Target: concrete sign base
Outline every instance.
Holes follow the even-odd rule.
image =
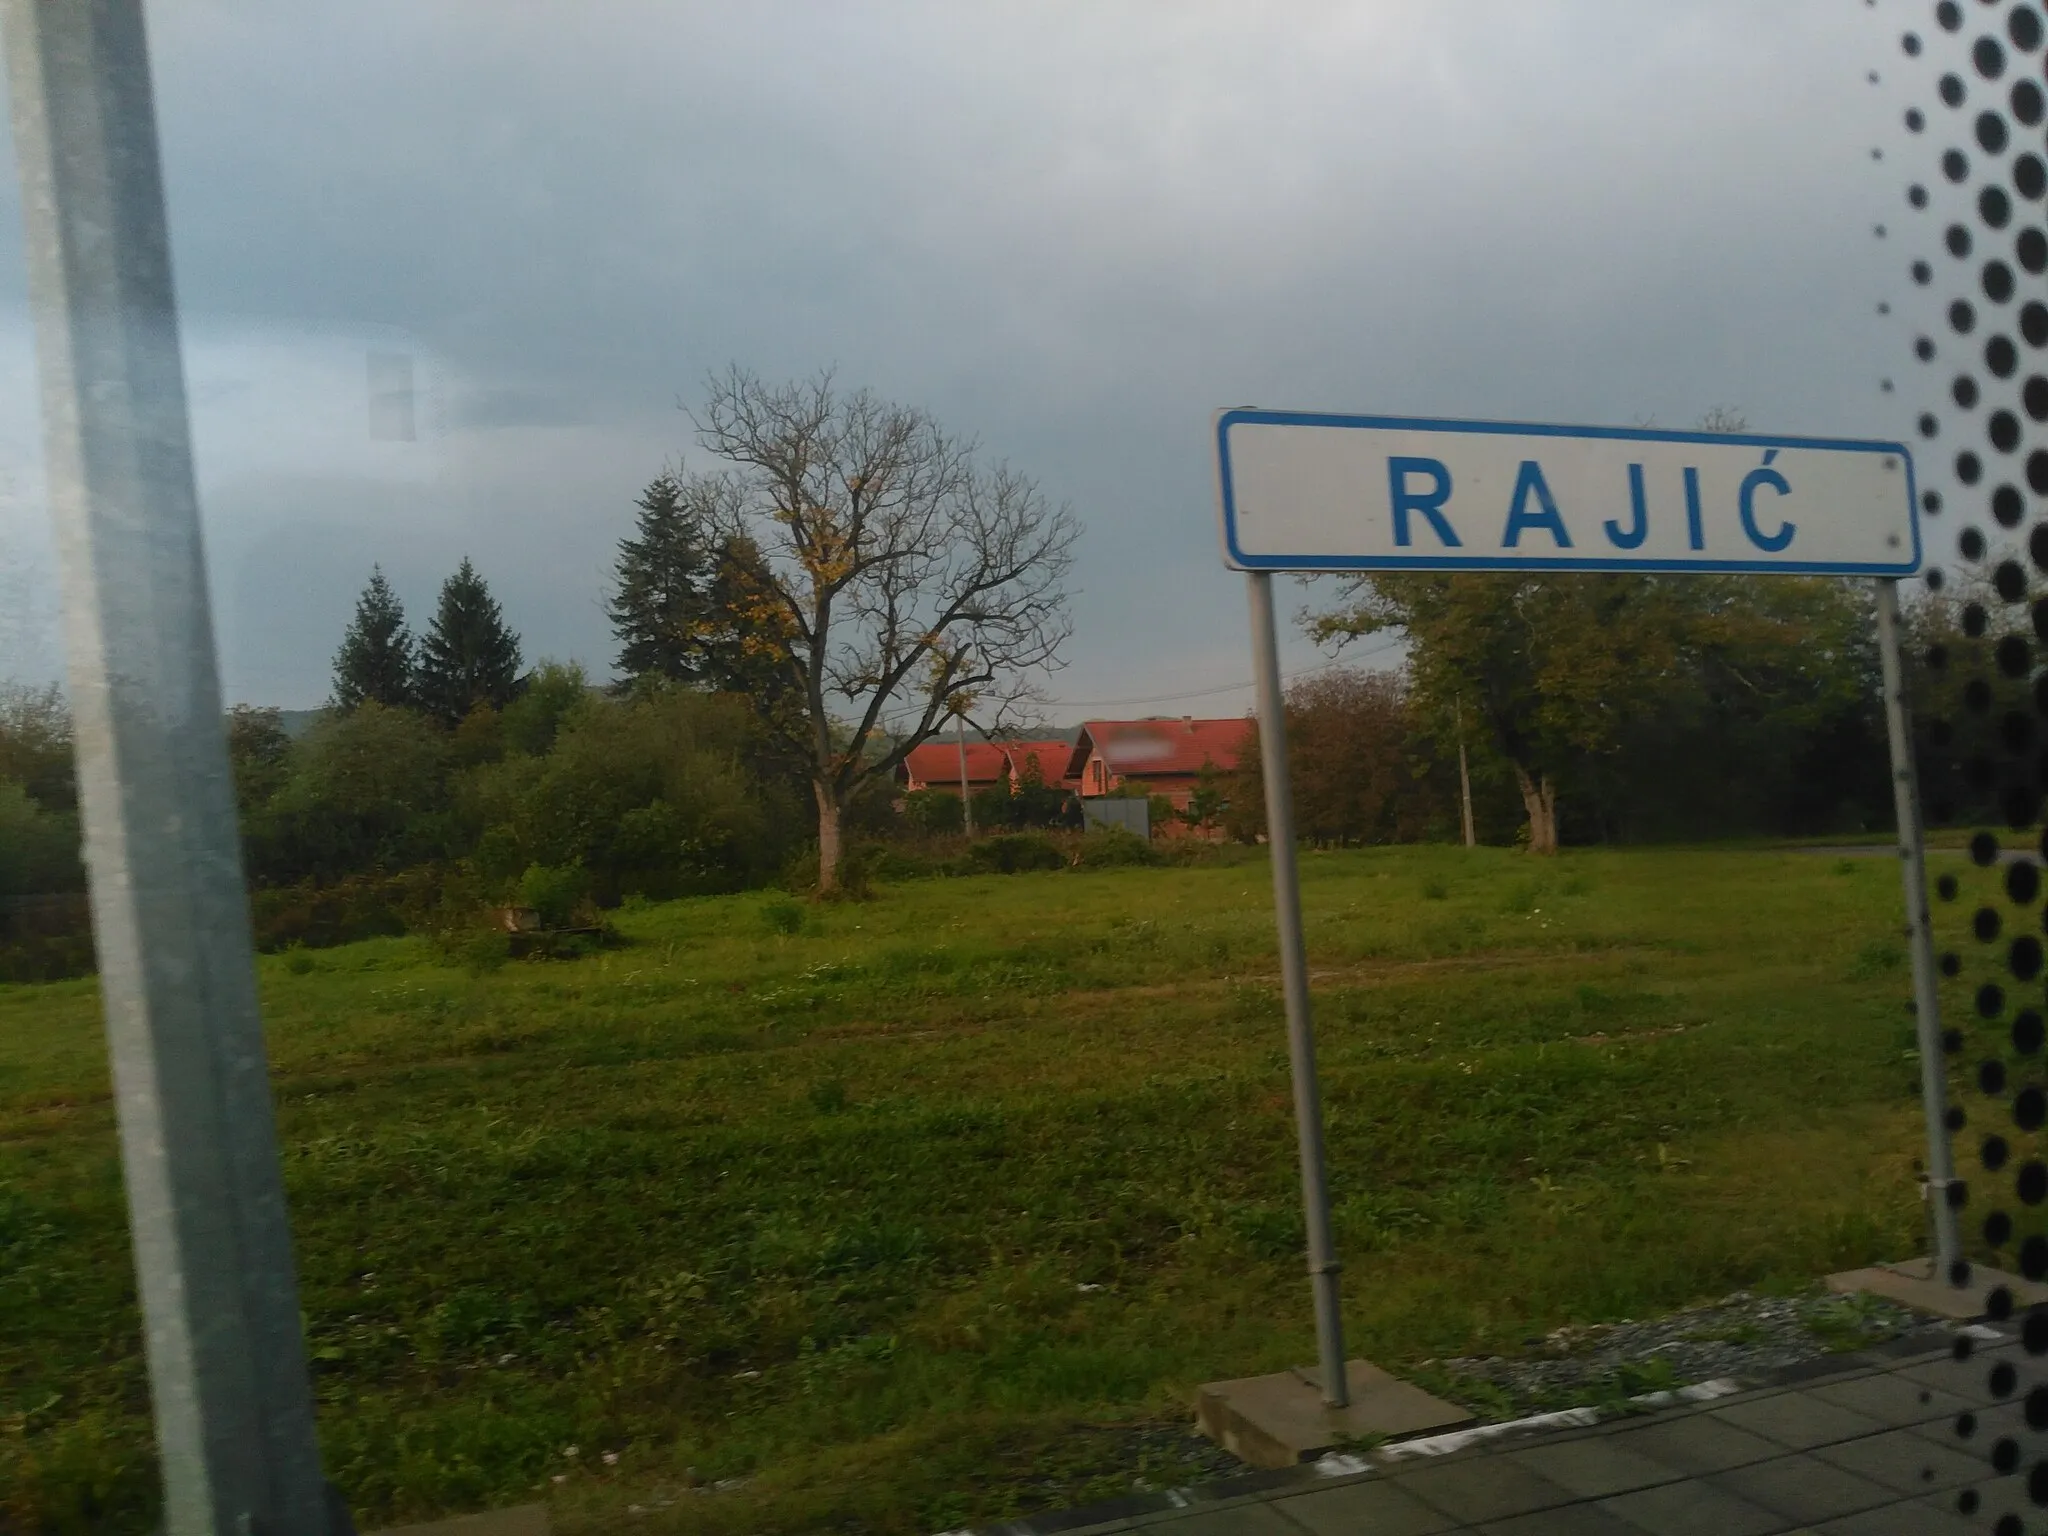
[[[1970,1285],[1956,1288],[1936,1272],[1934,1260],[1921,1258],[1893,1264],[1875,1266],[1831,1275],[1826,1279],[1830,1290],[1839,1293],[1869,1292],[1929,1314],[1967,1322],[1987,1315],[1989,1292],[2002,1286],[2010,1293],[2015,1310],[2048,1301],[2048,1287],[1983,1266],[1972,1266]]]
[[[1350,1400],[1344,1408],[1331,1408],[1325,1404],[1320,1372],[1302,1368],[1270,1375],[1208,1384],[1198,1390],[1197,1429],[1253,1467],[1272,1469],[1288,1467],[1369,1439],[1389,1439],[1460,1427],[1472,1422],[1471,1414],[1392,1376],[1368,1362],[1352,1359],[1345,1367]]]

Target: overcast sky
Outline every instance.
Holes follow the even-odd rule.
[[[1219,565],[1208,429],[1215,408],[1242,404],[1588,423],[1690,425],[1715,404],[1738,408],[1758,430],[1903,437],[1917,404],[1902,318],[1878,319],[1907,255],[1872,226],[1904,223],[1898,145],[1903,0],[1362,0],[1340,5],[1146,0],[958,4],[429,0],[162,0],[149,13],[225,682],[231,699],[305,707],[325,697],[331,651],[374,561],[422,621],[440,579],[466,553],[486,573],[532,656],[609,663],[603,584],[638,488],[692,443],[679,406],[728,360],[780,377],[835,364],[842,379],[920,405],[1033,474],[1086,523],[1061,719],[1107,712],[1238,713],[1249,691],[1210,692],[1249,678],[1242,582]],[[54,675],[58,662],[12,176],[0,207],[0,674]],[[364,424],[365,350],[414,355],[423,394],[418,444],[370,442]]]

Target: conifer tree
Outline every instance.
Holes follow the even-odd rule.
[[[520,637],[507,627],[486,583],[466,557],[455,574],[442,585],[437,613],[421,641],[417,691],[423,707],[449,724],[457,723],[480,705],[501,709],[516,693],[521,664]]]
[[[608,607],[613,629],[619,643],[617,670],[630,679],[659,678],[680,683],[704,680],[709,594],[715,563],[699,507],[690,503],[675,475],[665,473],[653,480],[639,499],[636,536],[621,541],[615,569],[616,587]]]
[[[399,600],[377,566],[361,596],[333,664],[333,704],[348,711],[367,701],[394,708],[415,704],[415,647]]]

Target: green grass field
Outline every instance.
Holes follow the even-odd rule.
[[[625,911],[622,949],[471,975],[407,939],[264,959],[262,977],[328,1466],[365,1525],[548,1497],[565,1531],[920,1532],[1129,1490],[1115,1427],[1183,1420],[1197,1383],[1310,1361],[1313,1350],[1266,863],[911,882],[864,904],[814,906],[769,893]],[[1505,1350],[1560,1324],[1647,1315],[1747,1287],[1800,1289],[1831,1268],[1919,1251],[1913,1159],[1920,1139],[1894,860],[1761,851],[1576,853],[1542,864],[1503,850],[1404,849],[1305,855],[1304,886],[1352,1351],[1395,1368],[1450,1354]],[[0,989],[0,1531],[142,1531],[155,1501],[146,1398],[102,1041],[90,982]]]

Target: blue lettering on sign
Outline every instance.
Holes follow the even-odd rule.
[[[1791,487],[1782,474],[1770,467],[1777,455],[1777,448],[1766,452],[1761,466],[1746,476],[1740,487],[1739,508],[1740,520],[1745,533],[1756,547],[1770,553],[1780,552],[1790,545],[1797,526],[1788,520],[1783,522],[1776,533],[1768,536],[1762,533],[1756,521],[1754,501],[1757,492],[1764,487],[1772,488],[1781,497],[1790,493]]]
[[[1571,548],[1572,543],[1538,463],[1532,459],[1521,462],[1501,543],[1504,548],[1517,548],[1523,528],[1548,529],[1559,548]],[[1527,505],[1532,494],[1540,504],[1541,512],[1528,512]]]
[[[1411,545],[1410,512],[1420,513],[1429,523],[1442,544],[1447,547],[1461,547],[1461,541],[1441,511],[1452,492],[1452,479],[1448,467],[1439,460],[1417,457],[1390,457],[1388,463],[1394,539],[1396,546],[1407,547]],[[1407,483],[1410,474],[1428,474],[1434,481],[1433,488],[1425,492],[1412,490]]]
[[[1683,473],[1687,510],[1689,548],[1695,551],[1704,550],[1703,522],[1702,518],[1699,473],[1696,467],[1686,467]]]
[[[1607,520],[1603,527],[1611,543],[1620,549],[1635,549],[1643,544],[1647,536],[1647,511],[1643,469],[1640,463],[1631,463],[1628,470],[1633,521],[1629,529],[1625,531],[1613,520]]]

